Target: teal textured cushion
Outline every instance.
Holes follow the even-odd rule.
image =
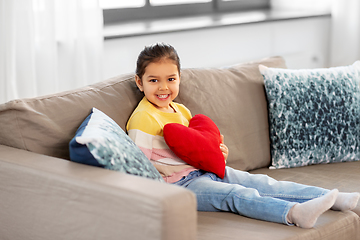
[[[285,168],[303,166],[314,164],[347,161],[355,161],[360,159],[360,61],[356,61],[353,65],[341,67],[318,69],[309,69],[295,70],[268,68],[264,66],[259,66],[260,71],[263,75],[268,103],[272,166],[274,168]]]
[[[119,126],[115,121],[99,110],[94,107],[91,112],[78,129],[75,136],[70,142],[69,146],[70,154],[70,160],[81,163],[101,167],[108,169],[127,173],[135,175],[163,181],[162,177],[156,169],[145,155]]]

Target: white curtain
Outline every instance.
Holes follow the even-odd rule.
[[[330,66],[340,66],[347,65],[351,64],[357,60],[360,60],[360,0],[333,0],[332,11],[332,26],[331,61]]]
[[[103,26],[103,20],[102,13],[97,0],[0,0],[0,104],[13,99],[38,96],[76,88],[82,86],[102,80]]]

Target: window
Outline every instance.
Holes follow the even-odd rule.
[[[144,19],[154,19],[187,16],[206,14],[219,12],[244,10],[265,8],[269,8],[270,0],[100,0],[100,4],[104,11],[104,23],[120,22]]]
[[[145,6],[145,0],[132,0],[128,1],[114,0],[100,0],[100,5],[103,9],[107,9],[126,8],[136,8]]]
[[[154,6],[169,5],[189,4],[199,3],[204,2],[211,2],[211,0],[150,0],[150,4]]]

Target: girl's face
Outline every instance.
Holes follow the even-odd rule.
[[[143,91],[146,97],[155,107],[161,111],[166,112],[174,112],[170,104],[174,100],[178,94],[179,90],[180,78],[178,69],[177,65],[170,60],[160,60],[162,61],[150,63],[145,69],[145,72],[141,80],[137,75],[136,78],[136,83],[140,90]]]

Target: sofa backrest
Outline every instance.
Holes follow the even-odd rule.
[[[36,98],[24,99],[16,100],[0,105],[0,144],[6,145],[38,153],[61,158],[69,159],[69,142],[82,122],[89,114],[92,108],[95,107],[101,110],[117,122],[123,129],[131,113],[143,96],[134,83],[134,74],[127,74],[78,89]]]
[[[217,124],[221,132],[225,137],[225,143],[229,148],[230,152],[227,164],[242,170],[249,170],[270,165],[270,155],[267,110],[267,105],[262,77],[258,69],[259,64],[271,67],[277,67],[286,68],[284,59],[280,57],[272,57],[255,62],[235,65],[227,68],[197,69],[186,69],[182,70],[179,96],[174,100],[189,108],[193,115],[200,113],[207,115]],[[78,89],[36,98],[14,100],[0,105],[0,144],[69,160],[68,144],[83,120],[87,117],[93,107],[98,108],[113,119],[124,129],[128,119],[143,95],[137,88],[134,81],[134,74],[126,74]]]
[[[284,59],[280,57],[273,57],[254,62],[239,64],[227,68],[211,69],[188,69],[182,72],[179,95],[177,101],[182,103],[190,109],[193,115],[201,113],[211,118],[217,125],[220,131],[224,136],[224,140],[229,149],[229,156],[227,161],[227,165],[243,170],[249,170],[270,166],[270,146],[267,103],[263,79],[258,69],[259,64],[272,67],[286,68]]]

